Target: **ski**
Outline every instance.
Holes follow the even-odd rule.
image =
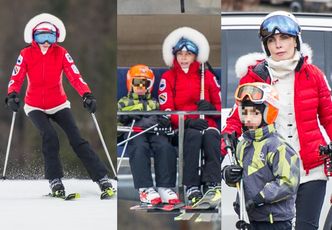
[[[130,208],[130,210],[143,210],[149,212],[167,212],[180,211],[181,208],[185,206],[185,204],[184,203],[174,204],[161,204],[155,205],[143,203],[136,205]]]
[[[114,190],[116,189],[110,188],[108,189],[107,189],[101,193],[103,194],[100,195],[100,199],[102,200],[106,200],[111,199],[114,195],[116,191]]]
[[[59,198],[67,201],[70,200],[74,200],[80,198],[80,194],[78,193],[73,193],[66,195],[57,195],[50,193],[46,195],[46,196],[54,198]]]
[[[216,219],[217,219],[217,214],[213,213],[201,213],[195,220],[195,222],[211,222]]]
[[[191,213],[183,212],[178,216],[174,217],[174,220],[177,221],[186,221],[192,219],[195,214],[196,213]]]
[[[204,195],[198,202],[193,205],[188,207],[188,209],[216,209],[221,202],[221,192],[220,190],[210,189]]]

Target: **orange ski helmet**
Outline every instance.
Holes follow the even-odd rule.
[[[135,65],[130,68],[127,73],[127,88],[128,92],[132,91],[133,87],[137,86],[136,83],[136,82],[140,84],[143,83],[144,83],[147,91],[151,93],[153,86],[155,78],[153,71],[147,66],[142,64],[137,64],[139,65]]]

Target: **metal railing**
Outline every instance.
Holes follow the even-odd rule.
[[[178,175],[178,179],[177,177],[178,183],[178,191],[180,198],[180,199],[184,200],[184,195],[183,174],[183,157],[184,151],[183,153],[184,144],[183,146],[184,136],[184,116],[189,115],[195,115],[216,116],[220,116],[221,119],[221,111],[148,111],[150,112],[144,111],[132,111],[130,112],[117,112],[117,116],[126,115],[178,115],[179,119],[178,120]]]

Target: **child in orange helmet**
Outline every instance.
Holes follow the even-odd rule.
[[[167,136],[162,133],[158,135],[151,133],[145,133],[136,137],[128,142],[127,149],[131,169],[134,181],[134,186],[139,192],[141,202],[155,205],[161,203],[178,204],[180,201],[177,195],[171,188],[175,187],[176,177],[176,151],[169,141]],[[127,83],[128,95],[121,98],[118,102],[118,111],[150,111],[159,110],[159,104],[151,95],[154,82],[154,75],[151,69],[145,65],[135,65],[128,70],[127,77]],[[162,128],[170,127],[170,122],[167,117],[154,115],[120,115],[119,122],[124,125],[130,125],[133,121],[135,127],[148,128],[156,124]],[[151,171],[151,156],[154,156],[155,177],[157,190],[154,188]]]
[[[225,166],[223,170],[223,177],[228,185],[233,186],[242,179],[244,192],[245,204],[251,226],[255,229],[292,229],[292,221],[295,211],[295,198],[299,183],[300,172],[299,165],[299,159],[295,151],[276,130],[274,123],[279,112],[278,95],[275,89],[270,84],[255,82],[257,83],[247,83],[239,86],[235,93],[236,102],[238,106],[238,112],[242,124],[243,138],[237,146],[235,156],[237,164]],[[237,212],[239,207],[236,202],[233,206]]]

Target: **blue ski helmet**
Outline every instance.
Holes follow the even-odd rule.
[[[267,42],[268,38],[274,35],[279,33],[282,34],[286,34],[288,35],[296,38],[297,46],[297,50],[300,51],[301,39],[301,29],[294,15],[288,12],[282,11],[277,11],[271,13],[267,15],[262,23],[261,22],[259,33],[259,37],[260,37],[263,44],[264,49],[267,55],[270,56],[270,53],[267,47]]]

